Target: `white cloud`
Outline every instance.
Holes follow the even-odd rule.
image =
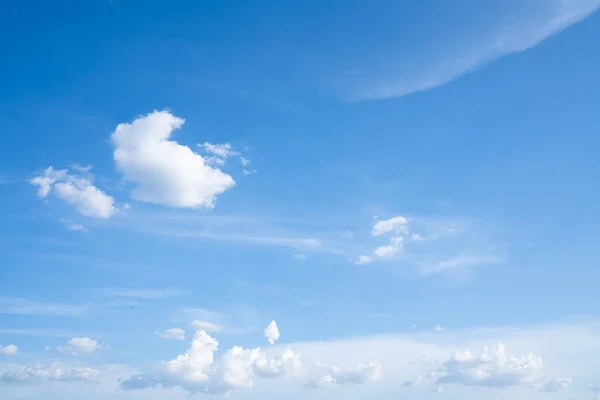
[[[155,332],[156,335],[164,339],[183,340],[185,339],[185,332],[183,329],[179,328],[170,328],[160,332]]]
[[[402,251],[404,243],[404,236],[408,234],[410,228],[408,219],[402,216],[397,216],[386,220],[378,221],[373,225],[371,232],[371,236],[379,237],[384,235],[388,235],[388,244],[379,246],[374,249],[372,255],[362,254],[353,262],[358,265],[367,264],[382,259],[387,259],[395,257],[398,253]]]
[[[265,377],[276,377],[295,373],[300,371],[302,366],[299,356],[291,348],[287,348],[282,353],[271,358],[269,358],[262,352],[255,362],[255,372],[259,375]]]
[[[79,213],[85,216],[96,218],[109,218],[115,214],[117,210],[114,206],[114,199],[92,184],[92,176],[85,177],[81,175],[68,173],[68,170],[56,170],[52,167],[48,167],[40,176],[34,178],[29,181],[32,185],[38,186],[38,196],[45,199],[52,191],[55,196],[69,204],[74,206]]]
[[[265,336],[270,344],[275,344],[275,342],[279,339],[280,335],[280,333],[277,325],[275,321],[271,321],[268,325],[264,330],[264,332]]]
[[[371,234],[374,236],[380,236],[384,234],[395,232],[404,232],[406,228],[409,223],[408,219],[402,216],[398,216],[385,220],[379,221],[374,224]]]
[[[207,332],[218,332],[221,330],[220,327],[212,323],[205,321],[198,320],[194,320],[188,325],[192,328],[196,330],[203,330]]]
[[[50,365],[43,365],[39,364],[33,365],[25,365],[14,369],[10,369],[0,374],[0,382],[7,384],[14,383],[38,383],[50,381],[89,381],[95,379],[99,374],[99,370],[85,367],[61,367],[59,364],[55,363]]]
[[[540,391],[545,392],[555,392],[559,390],[568,388],[572,383],[572,378],[568,377],[564,378],[556,378],[549,381],[540,389]]]
[[[162,332],[158,332],[158,335],[162,338],[166,339],[183,340],[185,339],[185,330],[184,330],[180,328],[171,328],[167,329]]]
[[[439,325],[435,325],[437,326],[433,326],[435,327],[433,328],[434,332],[442,332],[445,330]]]
[[[60,222],[62,222],[66,227],[68,229],[72,231],[85,232],[89,231],[82,225],[67,219],[61,219]]]
[[[367,264],[372,262],[376,260],[376,258],[371,256],[365,255],[360,255],[354,262],[355,264],[360,265]]]
[[[158,386],[167,387],[178,386],[192,393],[226,393],[237,388],[252,388],[255,374],[268,378],[280,377],[292,373],[300,368],[300,362],[298,357],[291,349],[287,349],[280,355],[270,358],[259,348],[248,349],[238,346],[234,346],[225,352],[219,360],[215,360],[215,354],[218,349],[218,341],[203,330],[198,330],[195,334],[190,345],[185,353],[172,360],[161,363],[157,375],[135,375],[121,383],[123,389],[139,389]]]
[[[387,258],[395,256],[398,252],[402,249],[404,241],[403,237],[399,236],[394,236],[389,239],[390,244],[377,247],[374,251],[374,255],[378,258],[382,259],[383,258]]]
[[[361,61],[355,66],[363,72],[343,82],[342,96],[354,101],[394,98],[438,87],[480,68],[506,55],[521,52],[534,47],[546,39],[594,13],[600,6],[600,0],[545,0],[533,2],[517,2],[505,5],[502,13],[492,14],[498,18],[487,20],[486,25],[471,25],[467,22],[461,21],[462,27],[454,31],[464,31],[472,27],[467,40],[452,37],[451,31],[442,39],[435,40],[425,58],[420,54],[405,53],[395,58],[397,50],[380,43],[382,53],[378,63],[373,67],[376,56],[370,57],[370,65],[364,65]],[[390,41],[388,46],[396,46],[395,41]],[[442,43],[444,47],[436,47],[436,42]],[[418,37],[419,31],[413,34]],[[407,59],[412,61],[406,64]]]
[[[437,379],[437,384],[459,384],[468,386],[487,387],[508,387],[522,385],[529,385],[537,383],[544,379],[544,364],[542,358],[531,354],[518,357],[507,352],[503,343],[490,347],[485,346],[481,355],[475,356],[468,350],[457,350],[448,361],[444,363],[443,368],[444,374]]]
[[[204,207],[212,209],[217,196],[235,185],[233,178],[220,170],[207,164],[206,160],[187,146],[178,143],[170,139],[172,133],[184,124],[184,120],[173,115],[167,111],[155,111],[147,115],[136,119],[131,123],[120,123],[110,137],[114,148],[114,159],[117,169],[122,173],[125,180],[133,183],[135,187],[131,194],[134,199],[141,201],[173,207],[190,208]]]
[[[16,345],[10,344],[11,345],[4,346],[0,345],[0,355],[13,355],[17,353],[18,351],[18,349]]]
[[[69,353],[73,355],[88,355],[101,348],[101,345],[96,341],[86,337],[77,337],[69,340],[66,345],[57,347],[57,350],[64,353]]]
[[[325,388],[337,385],[358,384],[373,382],[382,379],[381,372],[381,365],[377,363],[372,363],[366,364],[362,363],[354,367],[340,368],[336,366],[331,367],[323,374],[321,374],[309,380],[306,386],[317,388]]]

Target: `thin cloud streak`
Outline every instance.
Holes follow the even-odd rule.
[[[592,15],[600,6],[600,0],[548,0],[537,15],[530,16],[526,21],[519,23],[509,19],[495,33],[484,35],[474,32],[474,37],[485,37],[484,42],[460,46],[454,49],[453,54],[468,54],[439,60],[431,65],[420,65],[414,68],[415,72],[408,73],[404,71],[384,74],[373,71],[366,75],[360,74],[360,86],[354,85],[353,91],[343,96],[346,100],[353,101],[376,100],[397,98],[410,94],[436,88],[485,66],[507,55],[519,53],[532,48],[554,35]],[[387,65],[396,63],[393,59],[388,61]],[[451,49],[454,45],[450,43],[445,46]]]

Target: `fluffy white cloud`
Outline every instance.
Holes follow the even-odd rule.
[[[18,351],[18,347],[12,344],[10,345],[4,346],[0,345],[0,354],[3,355],[13,355],[17,353]]]
[[[400,236],[394,236],[389,239],[389,244],[375,248],[374,255],[379,258],[388,258],[396,255],[402,248],[404,242],[404,238]]]
[[[317,388],[325,388],[337,385],[360,384],[376,381],[382,379],[381,372],[381,365],[377,363],[372,363],[366,364],[362,363],[356,366],[343,368],[335,366],[330,367],[325,373],[317,375],[308,381],[307,386]]]
[[[454,383],[468,386],[487,387],[508,387],[522,385],[528,385],[540,382],[544,379],[544,364],[541,358],[530,354],[520,357],[508,353],[502,343],[491,347],[485,347],[481,355],[476,356],[468,350],[457,350],[443,366],[444,374],[437,379],[437,384],[447,384]]]
[[[569,387],[572,383],[572,378],[568,377],[564,378],[556,378],[549,381],[540,389],[540,391],[545,392],[555,392],[561,389],[565,389]]]
[[[179,328],[170,328],[160,332],[155,332],[156,335],[164,339],[183,340],[185,339],[185,332],[183,329]]]
[[[122,173],[125,180],[134,183],[135,187],[131,194],[136,200],[174,207],[191,208],[203,207],[212,208],[217,196],[234,186],[235,182],[231,176],[208,164],[206,159],[188,147],[169,139],[174,131],[178,129],[184,124],[184,120],[173,115],[167,111],[155,111],[147,115],[136,119],[131,123],[120,123],[110,137],[114,148],[114,159],[117,169]]]
[[[279,339],[280,335],[280,333],[277,325],[275,321],[271,321],[268,325],[264,330],[264,332],[265,336],[270,344],[275,344],[275,342]]]
[[[398,216],[386,220],[382,220],[375,223],[372,229],[371,234],[374,236],[380,236],[384,234],[395,232],[405,232],[409,223],[408,219],[402,216]]]
[[[75,207],[78,212],[83,215],[96,218],[108,218],[115,214],[117,210],[114,206],[114,199],[92,184],[92,176],[89,174],[85,177],[76,173],[69,173],[68,170],[56,170],[52,167],[48,167],[40,176],[34,178],[29,181],[32,185],[38,186],[38,197],[45,198],[52,192],[58,198]]]
[[[405,237],[409,231],[409,223],[408,219],[402,216],[398,216],[386,220],[378,221],[373,225],[371,233],[372,236],[379,237],[384,235],[388,235],[388,244],[382,245],[375,248],[372,255],[362,254],[353,262],[356,264],[367,264],[375,261],[381,259],[391,258],[397,255],[403,248]]]
[[[57,363],[49,365],[42,365],[38,364],[29,366],[27,365],[5,371],[0,376],[0,382],[7,384],[12,383],[37,383],[51,381],[87,381],[92,380],[99,375],[99,370],[85,367],[73,367],[61,368]]]
[[[203,330],[207,332],[218,332],[221,330],[219,326],[210,322],[198,320],[194,320],[188,325],[192,328],[196,330]]]
[[[254,367],[257,374],[264,377],[276,377],[284,375],[291,374],[301,371],[301,361],[298,354],[288,347],[284,352],[269,359],[264,353],[261,353],[255,362]]]
[[[96,341],[86,337],[77,337],[69,340],[66,345],[57,347],[58,351],[75,355],[85,355],[90,354],[95,351],[101,348],[101,344]]]
[[[185,353],[172,360],[164,362],[159,366],[159,371],[156,376],[142,375],[135,375],[121,384],[124,389],[139,389],[158,386],[167,387],[179,386],[192,393],[225,393],[237,388],[252,388],[255,374],[267,378],[279,377],[296,372],[302,367],[299,358],[292,349],[286,349],[281,355],[269,356],[259,348],[248,349],[238,346],[234,346],[225,352],[219,360],[215,360],[215,354],[218,349],[218,341],[203,330],[198,330],[195,334],[190,345]]]

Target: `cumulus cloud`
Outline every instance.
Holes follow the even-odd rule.
[[[18,347],[12,344],[10,345],[4,346],[0,345],[0,355],[13,355],[17,353],[18,351]]]
[[[214,359],[218,348],[219,342],[203,330],[198,330],[194,335],[191,343],[186,352],[172,360],[161,363],[157,375],[135,375],[120,384],[125,389],[139,389],[158,386],[167,387],[179,386],[192,393],[226,393],[237,388],[252,388],[255,374],[267,378],[279,377],[290,374],[300,369],[301,365],[298,356],[290,349],[286,349],[282,354],[270,357],[259,348],[246,349],[239,346],[234,346],[225,352],[219,360]]]
[[[376,236],[380,236],[384,234],[392,232],[404,231],[409,223],[406,217],[401,216],[397,216],[386,220],[382,220],[375,223],[372,229],[371,235]]]
[[[473,355],[469,350],[457,350],[443,366],[444,374],[437,379],[436,384],[459,384],[467,386],[486,387],[508,387],[538,383],[544,379],[544,364],[541,358],[530,354],[520,357],[508,353],[502,343],[491,347],[485,347],[480,356]]]
[[[388,240],[387,244],[376,247],[371,255],[365,254],[360,255],[354,262],[357,265],[366,264],[382,259],[392,258],[402,251],[404,244],[406,235],[408,235],[410,227],[408,219],[402,216],[397,216],[389,219],[377,221],[373,226],[370,234],[375,237],[380,237],[386,235]]]
[[[55,170],[51,165],[39,176],[35,177],[29,181],[31,184],[38,187],[38,196],[41,198],[46,198],[52,193],[58,198],[75,207],[78,212],[83,215],[95,218],[109,218],[114,215],[117,211],[114,205],[114,199],[92,184],[93,177],[88,173],[85,177],[79,174],[80,170],[70,174],[67,169],[61,170]]]
[[[77,337],[69,340],[66,345],[57,347],[57,350],[64,353],[69,353],[73,355],[88,355],[101,348],[101,344],[96,341],[86,337]]]
[[[264,332],[265,336],[270,344],[275,344],[275,342],[279,339],[280,335],[280,333],[277,325],[275,321],[271,321],[268,325],[264,330]]]
[[[542,387],[539,391],[546,392],[555,392],[559,390],[568,388],[572,383],[572,378],[568,377],[564,378],[556,378],[549,381],[544,385]]]
[[[173,115],[167,111],[156,111],[138,118],[131,123],[120,123],[110,137],[114,150],[113,157],[117,168],[123,175],[123,179],[135,185],[131,195],[135,200],[173,207],[188,208],[213,207],[217,196],[235,185],[233,178],[216,167],[210,166],[206,159],[188,147],[170,139],[174,131],[180,128],[184,124],[184,120]],[[213,150],[222,154],[228,149],[215,147]]]
[[[183,329],[179,328],[170,328],[160,332],[155,332],[156,335],[164,339],[180,340],[184,340],[185,338],[185,332]]]
[[[218,332],[221,330],[219,326],[210,322],[198,320],[194,320],[188,325],[192,328],[196,330],[203,330],[207,332]]]
[[[51,381],[90,381],[95,379],[99,374],[99,370],[85,367],[61,367],[59,364],[55,363],[50,365],[26,365],[13,369],[7,370],[0,375],[0,382],[5,384],[16,383],[39,383]]]
[[[381,365],[377,363],[370,363],[366,364],[362,363],[356,366],[343,368],[335,366],[330,367],[325,373],[319,374],[308,381],[307,386],[315,388],[326,388],[338,385],[361,384],[376,381],[382,379],[381,372]]]

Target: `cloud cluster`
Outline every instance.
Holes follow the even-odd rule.
[[[225,352],[219,360],[214,359],[220,343],[203,330],[198,330],[194,335],[191,343],[186,352],[172,360],[161,363],[158,373],[154,375],[135,375],[120,384],[125,389],[137,389],[160,386],[165,387],[171,387],[178,386],[192,393],[225,393],[237,388],[252,388],[255,375],[272,378],[283,376],[299,371],[302,366],[298,356],[289,348],[280,354],[270,357],[259,348],[246,349],[239,346],[234,346]]]
[[[373,226],[370,234],[375,237],[387,236],[388,243],[375,248],[372,254],[362,254],[353,262],[356,264],[365,264],[373,262],[380,259],[386,259],[394,257],[402,250],[405,242],[405,237],[407,237],[410,229],[408,219],[402,216],[397,216],[389,219],[377,221]]]
[[[508,353],[503,343],[489,347],[484,347],[482,354],[477,357],[468,350],[457,350],[443,366],[445,374],[436,379],[438,384],[447,384],[454,383],[468,386],[487,387],[506,387],[538,383],[544,379],[544,364],[541,358],[530,354],[520,357]]]
[[[57,350],[64,353],[68,353],[74,355],[88,355],[101,348],[101,344],[96,341],[86,337],[77,337],[72,339],[71,339],[63,346],[57,347]]]
[[[13,355],[17,353],[18,351],[18,347],[12,344],[10,345],[4,346],[0,345],[0,355]]]
[[[76,169],[75,172],[69,172],[69,169],[56,170],[51,166],[44,170],[42,174],[30,180],[30,183],[38,187],[38,196],[41,198],[46,198],[52,193],[56,197],[73,206],[81,214],[89,217],[106,219],[114,215],[118,211],[114,205],[114,199],[92,184],[93,177],[85,171],[86,176],[80,174],[82,171]]]
[[[3,372],[0,376],[0,382],[5,383],[38,383],[52,381],[90,381],[96,378],[99,374],[99,370],[85,367],[72,367],[62,368],[56,363],[49,365],[41,365],[41,364],[21,366],[21,367]]]
[[[186,208],[213,207],[217,196],[235,185],[233,178],[219,169],[210,165],[205,158],[188,147],[170,139],[174,131],[180,128],[186,122],[167,111],[155,111],[147,115],[136,119],[132,122],[119,124],[110,137],[114,150],[113,156],[117,169],[122,173],[124,180],[135,184],[131,195],[135,200],[173,207]],[[223,159],[229,149],[216,147],[212,150],[224,155],[218,159]]]

